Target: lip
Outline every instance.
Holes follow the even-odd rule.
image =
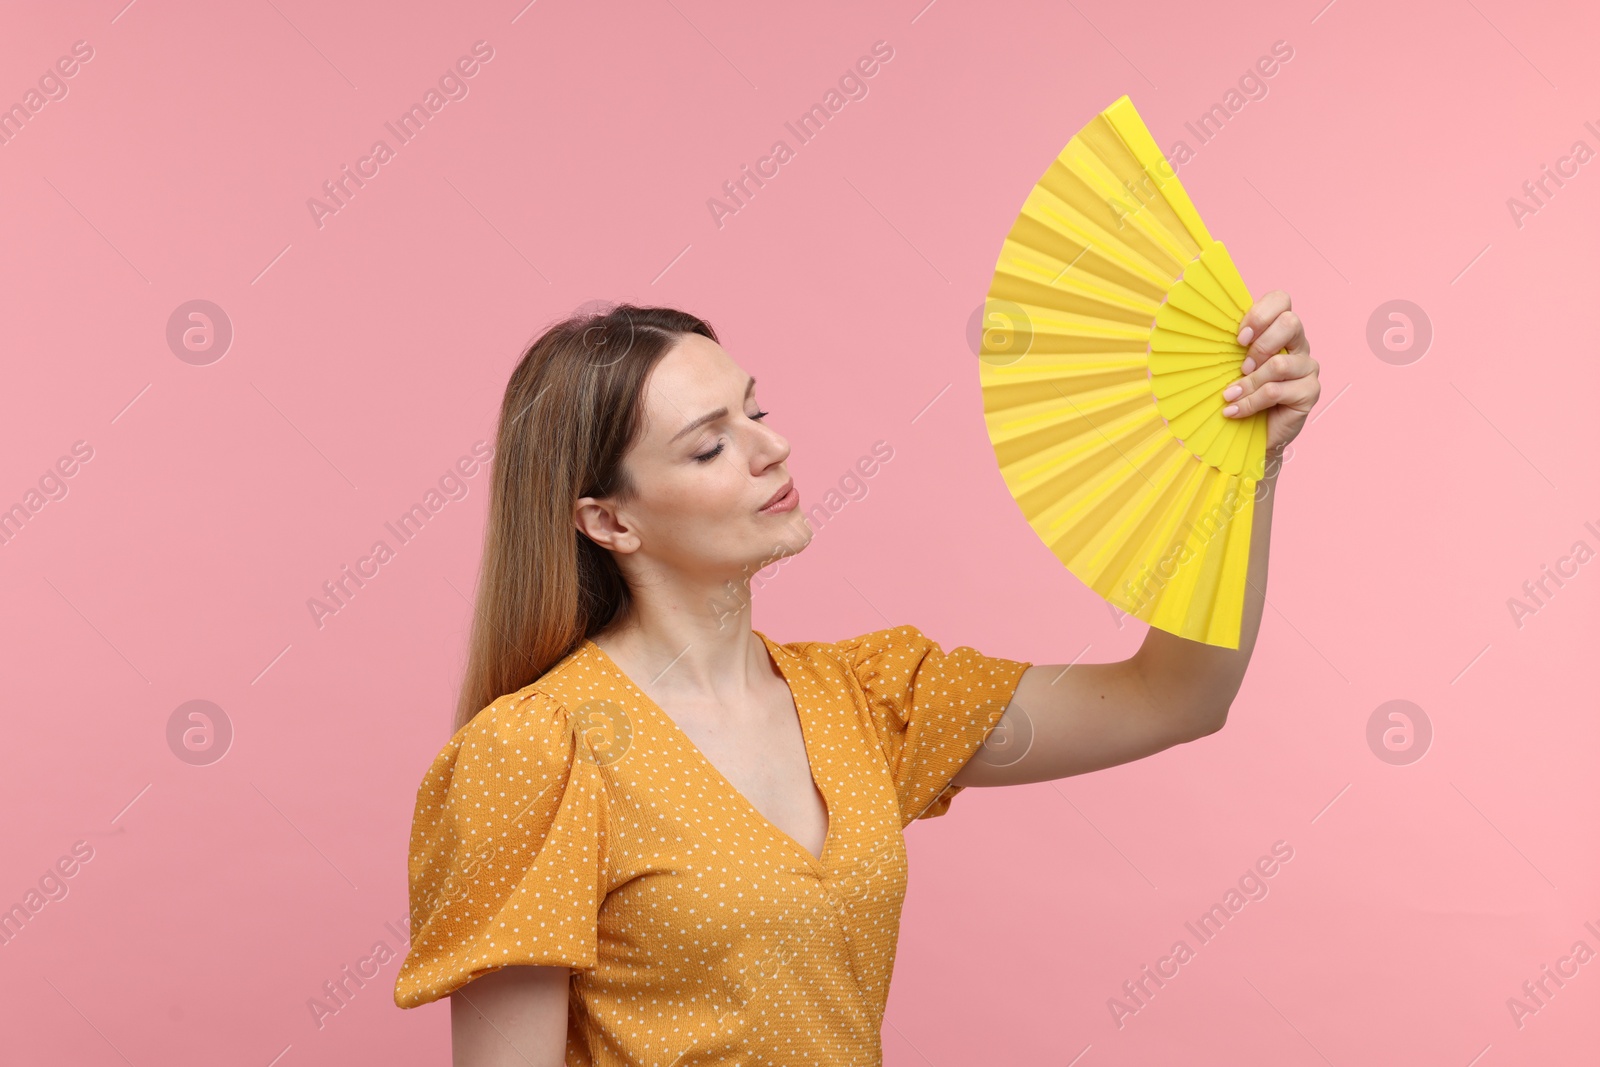
[[[775,513],[788,510],[796,504],[798,499],[794,487],[794,482],[792,477],[781,487],[779,491],[758,510],[762,513]]]

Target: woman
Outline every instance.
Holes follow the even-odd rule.
[[[396,1004],[411,1008],[449,994],[456,1065],[880,1064],[880,1036],[906,879],[905,825],[944,813],[961,788],[1036,783],[1131,761],[1219,730],[1243,679],[1261,620],[1277,459],[1318,398],[1317,368],[1286,293],[1271,292],[1246,314],[1239,342],[1251,345],[1237,384],[1224,393],[1237,418],[1267,409],[1269,463],[1254,511],[1247,597],[1238,650],[1203,645],[1151,628],[1135,656],[1117,663],[1040,665],[940,647],[910,625],[839,641],[778,644],[750,626],[749,574],[803,549],[811,537],[787,463],[790,447],[755,403],[755,382],[722,350],[710,325],[679,310],[629,306],[559,322],[531,346],[511,376],[501,411],[479,599],[454,736],[434,760],[418,792],[410,845],[411,947],[397,978]],[[995,735],[1030,738],[1023,755],[994,759]]]

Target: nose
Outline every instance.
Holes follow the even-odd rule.
[[[763,424],[758,424],[762,437],[761,445],[751,453],[756,462],[758,471],[782,463],[790,456],[791,448],[787,439],[775,430]]]

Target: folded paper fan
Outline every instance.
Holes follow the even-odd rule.
[[[1239,376],[1246,350],[1235,338],[1252,299],[1223,244],[1213,239],[1129,98],[1124,95],[1075,134],[1028,196],[1003,245],[983,309],[979,364],[986,425],[1004,479],[1034,531],[1073,574],[1115,607],[1160,629],[1207,644],[1238,648],[1255,496],[1265,457],[1266,414],[1225,418],[1221,391]]]

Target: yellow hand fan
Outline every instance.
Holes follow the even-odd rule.
[[[979,370],[987,430],[1006,484],[1035,532],[1072,573],[1115,607],[1160,629],[1207,644],[1238,648],[1255,492],[1265,464],[1266,414],[1225,418],[1221,392],[1239,373],[1246,351],[1235,338],[1252,299],[1223,244],[1213,239],[1132,103],[1124,95],[1075,134],[1028,196],[1003,245],[983,309]]]

